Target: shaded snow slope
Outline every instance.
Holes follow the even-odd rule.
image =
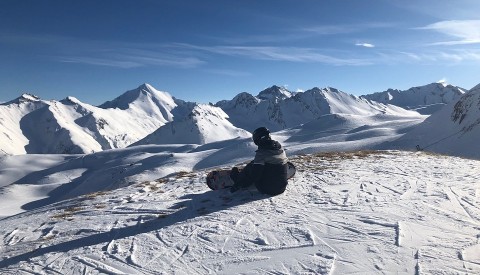
[[[23,134],[20,122],[23,117],[36,110],[46,106],[46,103],[42,101],[36,96],[29,94],[23,94],[18,98],[8,102],[0,104],[0,154],[26,154],[25,146],[29,144],[28,138]]]
[[[362,96],[364,98],[386,104],[391,104],[399,106],[406,109],[416,110],[422,114],[430,115],[439,110],[444,106],[449,103],[456,101],[465,93],[465,89],[444,83],[433,83],[424,86],[414,87],[404,91],[394,89],[390,89],[386,91]]]
[[[369,101],[365,99],[350,95],[333,88],[323,88],[325,89],[314,88],[304,92],[295,93],[295,95],[288,94],[283,87],[281,91],[279,87],[274,86],[264,91],[263,91],[256,97],[246,93],[241,93],[229,101],[220,101],[215,105],[220,107],[228,114],[233,125],[237,127],[252,131],[259,125],[263,125],[274,131],[280,130],[296,126],[318,118],[323,115],[332,114],[368,115],[382,114],[404,116],[418,116],[418,112],[408,111],[396,106],[383,104]]]
[[[417,145],[424,150],[453,155],[479,159],[480,157],[480,151],[478,145],[478,141],[480,138],[480,85],[465,94],[456,102],[451,103],[438,112],[428,118],[414,129],[392,143],[385,144],[384,148],[413,148]]]
[[[204,104],[197,104],[188,115],[181,119],[176,120],[166,124],[151,134],[131,146],[150,144],[203,144],[237,138],[247,138],[251,136],[249,132],[235,127],[228,121],[228,117],[220,108]]]
[[[376,153],[360,152],[352,154],[333,154],[307,155],[293,159],[299,171],[289,185],[285,194],[274,197],[266,197],[253,190],[246,190],[233,194],[221,191],[210,191],[204,183],[206,171],[181,173],[156,180],[150,180],[108,192],[97,192],[0,220],[1,251],[0,256],[0,274],[155,274],[159,272],[185,274],[201,273],[228,274],[284,274],[478,274],[480,270],[478,231],[480,227],[480,211],[475,203],[479,199],[480,179],[478,172],[480,165],[477,161],[415,153],[390,152]]]

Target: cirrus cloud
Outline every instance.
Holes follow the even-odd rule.
[[[480,20],[453,20],[449,21],[442,21],[432,24],[426,26],[419,29],[433,30],[455,38],[456,40],[447,41],[432,43],[435,45],[450,45],[471,44],[475,44],[480,43]]]

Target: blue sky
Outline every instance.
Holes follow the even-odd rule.
[[[147,83],[180,99],[205,103],[231,98],[242,91],[256,94],[264,88],[274,85],[285,86],[293,91],[330,86],[352,94],[359,95],[383,91],[389,88],[405,89],[442,80],[454,85],[469,89],[480,83],[480,1],[476,0],[275,0],[136,0],[69,1],[61,0],[1,0],[0,8],[0,101],[9,101],[24,92],[34,93],[44,99],[61,99],[71,95],[84,102],[96,105],[112,99],[126,91]]]

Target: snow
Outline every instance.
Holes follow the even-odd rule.
[[[395,89],[388,89],[387,91],[361,96],[364,98],[386,104],[392,104],[407,109],[414,110],[426,115],[430,115],[440,110],[447,104],[458,100],[466,91],[465,89],[448,84],[444,81],[439,82],[422,86],[414,87],[404,91],[402,91]]]
[[[278,92],[279,87],[274,86],[262,92],[256,97],[246,93],[241,93],[228,102],[228,100],[220,101],[215,105],[221,108],[228,114],[230,122],[237,127],[251,131],[258,127],[258,125],[263,125],[273,131],[277,131],[297,126],[328,114],[369,115],[384,114],[402,116],[421,116],[416,111],[409,111],[396,106],[379,103],[371,101],[351,95],[333,88],[314,88],[304,92],[300,92],[288,97]],[[267,90],[269,97],[265,96]]]
[[[402,136],[397,140],[387,145],[388,148],[405,148],[406,145],[416,144],[422,149],[435,152],[478,159],[480,158],[480,151],[477,144],[480,133],[480,88],[476,87],[465,94],[457,101],[451,103],[438,112],[429,117],[416,128]]]
[[[275,85],[262,91],[258,94],[257,98],[261,99],[262,100],[272,100],[270,99],[277,100],[283,100],[287,98],[290,98],[293,94],[293,93],[289,91],[284,87],[280,87]]]
[[[203,144],[227,139],[242,138],[248,135],[246,131],[252,131],[261,124],[274,131],[282,130],[300,125],[328,114],[375,115],[380,114],[403,116],[421,116],[416,112],[408,111],[396,106],[374,102],[348,94],[333,88],[314,88],[305,92],[293,93],[282,87],[273,86],[260,92],[257,97],[243,92],[230,101],[226,100],[218,103],[214,106],[198,103],[188,102],[172,97],[169,93],[160,91],[148,84],[143,84],[137,88],[126,92],[113,100],[96,107],[83,102],[72,96],[59,101],[53,100],[42,100],[34,95],[26,94],[0,106],[0,149],[3,154],[78,154],[89,153],[141,144],[190,143]]]
[[[228,121],[228,117],[222,109],[210,105],[200,104],[193,108],[189,115],[180,120],[176,120],[168,123],[143,139],[133,144],[131,146],[150,144],[203,144],[226,140],[230,139],[250,137],[251,134],[245,130],[236,127]]]
[[[60,101],[45,101],[31,95],[24,95],[13,101],[0,105],[0,135],[1,149],[5,154],[44,153],[54,153],[58,154],[71,153],[86,153],[97,152],[108,149],[123,148],[140,140],[160,127],[171,121],[176,114],[180,115],[187,112],[183,109],[191,109],[189,103],[174,99],[169,93],[159,91],[145,83],[136,89],[129,91],[112,101],[97,107],[84,103],[72,96]]]
[[[480,163],[476,161],[422,153],[391,151],[365,151],[353,153],[328,153],[296,156],[291,159],[299,170],[283,195],[269,198],[250,189],[231,194],[227,191],[209,191],[204,182],[207,169],[175,174],[153,180],[148,180],[106,192],[97,192],[65,200],[0,220],[0,235],[3,239],[0,260],[1,272],[7,274],[155,274],[159,273],[192,274],[198,273],[233,274],[243,273],[254,274],[276,273],[303,274],[412,274],[465,273],[474,274],[480,272],[480,257],[478,241],[480,211],[476,205],[480,195],[479,176]],[[125,154],[124,149],[115,152]]]
[[[1,140],[3,153],[0,159],[0,274],[303,274],[480,274],[480,227],[480,158],[477,142],[480,135],[480,85],[430,116],[346,94],[331,87],[288,94],[286,89],[275,86],[255,96],[243,92],[231,101],[218,102],[217,106],[185,102],[146,84],[98,107],[88,105],[73,97],[58,101],[45,101],[29,94],[0,105]],[[205,175],[211,170],[243,164],[252,159],[256,149],[247,131],[262,122],[278,128],[271,135],[282,144],[297,170],[285,193],[274,197],[262,195],[252,188],[230,194],[228,190],[210,191],[205,183]],[[24,154],[43,150],[58,154]],[[427,151],[445,153],[451,156],[433,154]],[[415,151],[416,144],[424,151]]]

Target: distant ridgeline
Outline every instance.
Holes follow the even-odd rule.
[[[203,144],[235,138],[248,138],[251,131],[260,125],[265,126],[275,131],[298,126],[316,120],[321,123],[321,116],[335,114],[344,114],[360,116],[372,116],[376,115],[402,117],[420,116],[419,112],[423,114],[429,114],[447,104],[457,102],[465,93],[463,89],[441,83],[435,83],[424,86],[412,88],[406,91],[390,90],[380,93],[358,97],[332,88],[315,88],[302,92],[291,92],[282,87],[273,86],[260,92],[257,96],[246,93],[240,93],[231,100],[225,100],[212,104],[202,104],[176,99],[166,92],[159,91],[148,84],[144,84],[133,90],[128,91],[113,100],[97,106],[86,104],[73,97],[69,97],[59,101],[47,101],[30,94],[25,94],[9,102],[0,104],[0,153],[5,154],[80,154],[144,144]],[[468,104],[463,104],[462,110],[471,117]]]

